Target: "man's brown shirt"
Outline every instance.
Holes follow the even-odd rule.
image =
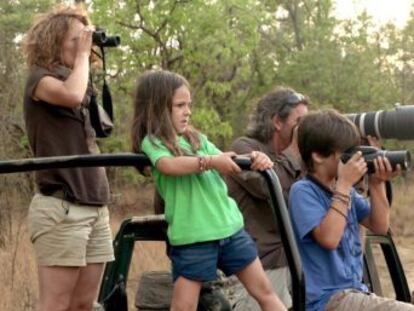
[[[276,225],[269,201],[269,195],[268,188],[263,177],[258,172],[250,171],[244,171],[239,174],[225,177],[229,191],[229,195],[235,199],[244,216],[245,223],[245,227],[255,241],[257,246],[260,258],[265,269],[274,269],[288,265],[287,264],[283,248],[279,229]],[[286,203],[291,185],[301,177],[302,167],[301,160],[296,157],[287,149],[278,156],[274,152],[270,144],[265,144],[255,139],[244,137],[240,137],[232,145],[231,150],[239,154],[248,154],[252,151],[260,151],[266,154],[274,163],[274,169],[280,181],[284,196]]]

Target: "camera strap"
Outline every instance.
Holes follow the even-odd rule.
[[[112,99],[109,87],[106,80],[106,65],[105,52],[103,47],[101,47],[100,46],[103,65],[103,71],[104,73],[103,78],[102,97],[102,101],[103,107],[106,112],[112,121],[113,121],[113,112]]]
[[[89,112],[91,124],[95,131],[98,138],[104,138],[110,136],[112,132],[113,126],[113,111],[112,98],[109,86],[106,80],[106,65],[104,48],[100,46],[101,55],[92,50],[98,57],[102,59],[103,65],[103,75],[102,98],[102,106],[97,103],[97,98],[96,94],[92,94],[89,105]],[[91,72],[90,75],[90,83],[92,84],[93,80]]]

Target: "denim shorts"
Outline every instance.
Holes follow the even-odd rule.
[[[202,282],[217,280],[217,269],[220,269],[225,275],[229,276],[240,272],[257,258],[257,251],[255,243],[245,230],[241,230],[229,237],[224,239],[179,246],[172,246],[170,252],[170,257],[172,261],[172,273],[174,282],[180,276],[192,280]]]

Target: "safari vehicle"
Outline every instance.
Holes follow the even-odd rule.
[[[133,252],[134,244],[143,241],[165,241],[167,224],[162,216],[134,217],[123,221],[113,243],[116,260],[106,266],[98,300],[105,311],[128,311],[128,299],[126,291],[126,285],[128,281],[128,274]],[[365,243],[364,266],[364,280],[371,291],[383,296],[384,280],[390,282],[392,294],[387,295],[400,301],[411,302],[411,297],[405,274],[390,232],[386,235],[377,235],[367,234]],[[292,311],[305,311],[305,281],[298,249],[294,237],[287,209],[283,197],[279,181],[273,170],[267,170],[262,173],[270,193],[270,202],[274,212],[275,220],[279,225],[288,263],[292,278],[292,292],[293,304]],[[0,174],[55,168],[83,167],[94,166],[140,166],[151,165],[146,155],[125,153],[126,154],[109,154],[42,158],[18,160],[12,161],[0,161]],[[250,166],[250,160],[236,158],[235,162],[243,169],[248,170]],[[385,268],[379,269],[378,258],[383,258]],[[379,274],[385,270],[389,275],[385,278]]]

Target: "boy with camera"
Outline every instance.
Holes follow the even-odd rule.
[[[356,128],[347,118],[332,110],[312,113],[303,118],[298,127],[298,142],[300,153],[308,171],[308,176],[293,185],[289,196],[290,214],[293,228],[303,264],[306,283],[306,310],[311,311],[334,310],[414,310],[414,306],[393,300],[379,297],[369,292],[362,280],[363,269],[362,262],[362,245],[360,237],[360,223],[376,234],[386,234],[389,227],[389,204],[386,196],[385,182],[401,172],[399,165],[394,172],[387,158],[379,157],[374,160],[375,172],[369,176],[369,187],[370,197],[369,201],[358,194],[353,187],[367,172],[367,163],[359,150],[345,164],[341,162],[341,155],[345,150],[360,144],[360,137]]]

